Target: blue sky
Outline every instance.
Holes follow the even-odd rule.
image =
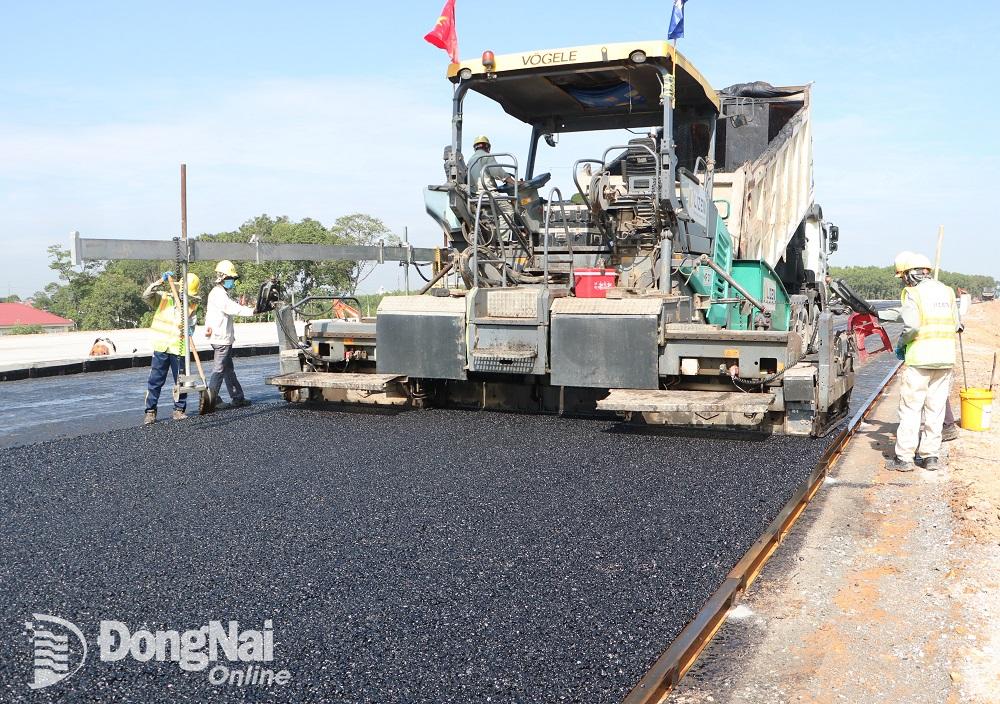
[[[0,235],[0,293],[31,294],[51,279],[44,250],[76,229],[86,236],[170,237],[178,231],[178,163],[188,162],[190,232],[229,230],[260,212],[331,220],[357,210],[379,216],[396,232],[408,225],[412,242],[434,245],[441,237],[423,210],[421,187],[441,180],[441,149],[449,141],[450,85],[444,78],[446,54],[421,40],[439,14],[441,0],[398,2],[90,2],[6,3],[0,57],[0,197],[5,223]],[[932,253],[938,224],[946,226],[945,268],[998,275],[990,213],[1000,172],[999,92],[993,86],[1000,9],[994,3],[737,1],[689,0],[682,50],[716,87],[754,79],[789,85],[814,81],[813,103],[816,195],[827,216],[842,227],[837,264],[886,264],[901,247]],[[670,1],[506,3],[457,0],[461,55],[472,58],[488,47],[498,53],[665,36]],[[523,130],[483,107],[467,116],[467,129],[524,147]],[[389,266],[370,282],[395,287],[399,269]]]

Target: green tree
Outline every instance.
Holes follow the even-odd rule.
[[[401,242],[399,237],[389,231],[382,221],[369,215],[359,213],[355,213],[337,218],[331,229],[339,243],[370,246],[376,245],[381,240],[387,245],[397,245]],[[355,262],[351,270],[349,285],[346,290],[351,293],[355,292],[358,286],[375,268],[376,262]]]
[[[844,279],[853,290],[863,297],[870,300],[879,299],[898,299],[902,288],[900,280],[895,277],[893,267],[852,266],[848,267],[833,267],[830,272],[833,279]],[[941,270],[938,278],[948,286],[960,287],[974,294],[980,293],[984,288],[997,286],[993,277],[981,275],[971,275]]]
[[[59,281],[48,284],[43,291],[35,294],[35,306],[79,323],[82,317],[81,307],[95,283],[100,266],[99,262],[87,262],[78,272],[72,265],[69,251],[60,245],[52,245],[47,248],[50,260],[49,268],[57,272]]]
[[[16,294],[13,294],[6,297],[0,298],[0,302],[5,303],[12,303],[21,302],[21,298]]]
[[[236,288],[236,294],[253,298],[264,281],[274,276],[283,283],[290,292],[298,297],[304,297],[320,288],[343,290],[349,286],[352,262],[285,261],[281,262],[236,262],[241,277]],[[237,232],[203,236],[202,239],[229,242],[241,242],[258,241],[262,243],[327,244],[339,244],[338,238],[319,222],[308,217],[295,224],[284,218],[273,220],[264,215],[246,222]],[[198,263],[200,276],[206,277],[209,286],[215,281],[214,262]]]
[[[79,325],[84,329],[123,329],[139,327],[148,307],[141,298],[142,290],[136,282],[121,274],[104,272],[99,276],[81,306],[82,318]]]
[[[246,221],[237,231],[202,235],[199,239],[221,242],[245,242],[341,245],[374,245],[381,239],[388,245],[399,245],[399,238],[391,233],[381,220],[366,214],[353,214],[338,218],[329,229],[316,220],[307,217],[299,222],[292,222],[286,217],[273,218],[264,214]],[[285,285],[289,292],[299,298],[315,293],[353,293],[375,266],[375,262],[329,261],[290,261],[286,262],[236,262],[241,278],[236,287],[236,294],[252,299],[256,297],[260,285],[267,279],[275,277]],[[200,262],[191,267],[203,280],[203,287],[211,286],[214,281],[214,263]]]
[[[150,283],[160,278],[162,272],[177,269],[176,263],[171,261],[127,260],[114,260],[107,262],[102,273],[106,275],[112,274],[119,275],[128,279],[143,289]]]
[[[81,329],[91,329],[148,326],[153,314],[141,299],[141,291],[164,271],[178,269],[176,262],[119,260],[86,263],[80,270],[72,266],[68,250],[56,245],[48,248],[51,269],[57,272],[59,279],[35,294],[36,306],[77,322]],[[234,231],[202,234],[199,239],[209,242],[284,243],[332,245],[375,245],[381,240],[388,246],[399,245],[399,240],[379,219],[365,214],[356,213],[338,218],[330,228],[309,217],[294,223],[284,216],[274,217],[264,214],[249,219]],[[245,296],[248,302],[255,300],[261,284],[274,276],[298,299],[314,293],[353,293],[375,266],[375,262],[331,261],[294,261],[257,263],[252,261],[235,262],[241,276],[234,293],[237,297]],[[199,320],[204,321],[205,300],[215,282],[214,262],[193,262],[189,271],[201,277],[201,302],[198,313]]]
[[[51,245],[47,249],[51,261],[48,267],[57,272],[60,280],[69,283],[87,277],[92,278],[101,268],[101,262],[86,262],[81,265],[80,271],[75,271],[69,250],[59,245]]]
[[[997,282],[993,277],[982,275],[971,275],[942,271],[940,274],[940,280],[950,286],[955,287],[959,287],[977,296],[986,288],[996,288]]]

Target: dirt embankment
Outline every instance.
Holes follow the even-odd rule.
[[[961,539],[949,550],[953,553],[948,591],[953,600],[956,619],[966,630],[968,640],[954,656],[951,673],[958,690],[948,702],[1000,702],[1000,422],[994,416],[991,429],[980,432],[963,430],[960,440],[949,444],[949,462],[950,468],[949,501]],[[957,367],[952,402],[957,413],[960,406],[958,391],[963,386],[989,388],[994,354],[1000,347],[1000,301],[974,305],[966,317],[966,331],[963,336],[965,364]]]
[[[953,475],[951,502],[963,533],[979,543],[1000,545],[1000,419],[995,410],[992,427],[985,432],[963,431],[961,439],[950,447],[949,461]],[[952,402],[957,417],[960,408],[959,389],[964,386],[966,376],[970,387],[985,388],[989,386],[994,354],[1000,347],[1000,301],[973,305],[966,317],[966,331],[963,335],[965,366],[964,377],[961,364],[957,367]],[[995,395],[1000,397],[1000,388],[994,388]],[[996,399],[993,407],[1000,406]]]

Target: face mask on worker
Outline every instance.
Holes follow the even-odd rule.
[[[923,281],[931,278],[931,275],[929,271],[925,269],[914,269],[904,273],[904,282],[906,286],[915,286]]]
[[[235,283],[235,279],[228,278],[223,280],[222,284],[226,290],[230,290],[234,287]]]

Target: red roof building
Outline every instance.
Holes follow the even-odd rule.
[[[22,303],[0,303],[0,335],[8,334],[15,326],[41,326],[45,332],[69,332],[75,328],[75,322]]]

